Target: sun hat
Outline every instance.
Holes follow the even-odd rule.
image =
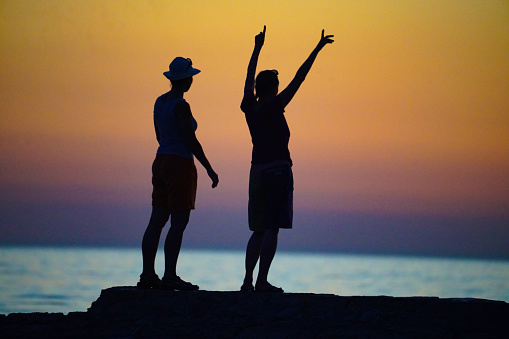
[[[191,77],[201,72],[200,70],[192,67],[192,63],[191,59],[187,58],[180,57],[176,57],[169,65],[169,71],[163,72],[163,75],[170,80],[179,80]]]

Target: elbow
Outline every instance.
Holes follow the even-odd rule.
[[[295,77],[298,82],[301,83],[305,80],[306,76],[307,76],[308,70],[302,68],[298,70]]]

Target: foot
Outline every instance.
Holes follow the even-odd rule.
[[[153,275],[149,275],[145,274],[140,275],[140,279],[137,285],[138,288],[147,289],[154,288],[156,289],[161,287],[161,281],[159,277],[154,273]]]
[[[267,282],[259,284],[257,283],[255,287],[255,292],[266,293],[282,293],[285,291],[280,287],[278,287],[274,286]]]
[[[255,289],[253,285],[251,284],[253,283],[245,283],[241,286],[240,291],[243,292],[253,292]]]
[[[171,278],[164,277],[163,276],[161,289],[168,290],[190,291],[194,291],[199,289],[199,286],[183,280],[180,277],[176,276]]]

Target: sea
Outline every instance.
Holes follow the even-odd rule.
[[[285,292],[296,293],[333,294],[341,296],[377,296],[381,295],[398,297],[429,296],[444,298],[476,298],[509,302],[509,261],[493,260],[340,254],[322,253],[278,252],[272,264],[268,279],[275,285],[283,287]],[[140,248],[78,248],[56,247],[0,247],[0,314],[42,312],[56,313],[85,312],[99,296],[102,290],[115,286],[135,286],[141,272],[142,259]],[[199,285],[201,290],[218,291],[238,291],[243,279],[244,269],[244,251],[228,250],[182,249],[178,264],[178,274],[184,279]],[[159,251],[156,260],[156,271],[162,276],[164,265],[163,253]]]

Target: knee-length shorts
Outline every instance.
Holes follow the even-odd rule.
[[[286,228],[292,228],[293,214],[293,192],[294,188],[293,175],[291,164],[285,161],[279,161],[262,165],[252,164],[250,172],[249,189],[248,216],[250,230],[255,231],[263,231],[267,229]]]
[[[197,172],[193,158],[187,158],[175,155],[167,154],[157,154],[152,166],[152,183],[153,187],[152,196],[152,206],[168,209],[172,212],[195,209],[195,205],[197,186]]]

